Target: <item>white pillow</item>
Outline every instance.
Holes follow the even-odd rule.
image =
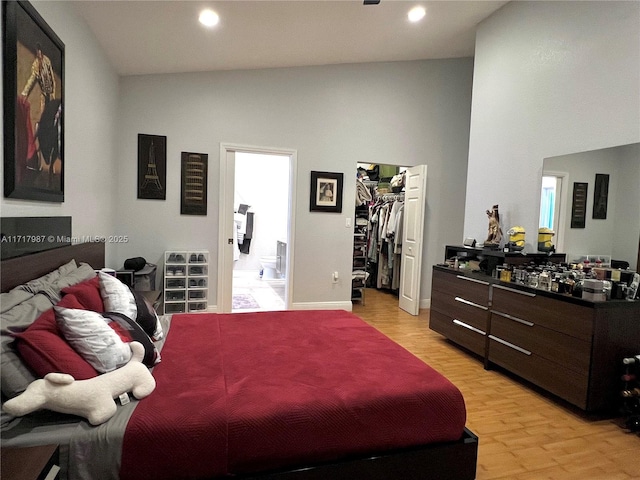
[[[136,321],[142,326],[153,341],[157,341],[162,339],[164,335],[160,321],[152,305],[147,302],[142,295],[138,293],[134,294],[129,287],[116,278],[103,272],[98,272],[99,278],[100,292],[106,312],[114,312],[122,314]],[[139,309],[137,305],[141,305]]]
[[[65,338],[74,349],[90,364],[99,372],[104,373],[117,369],[128,362],[131,357],[131,350],[128,344],[123,342],[115,331],[108,325],[103,316],[99,313],[86,310],[72,309],[54,306],[56,321]]]
[[[116,278],[110,275],[100,271],[98,272],[99,278],[100,293],[104,303],[105,311],[110,312],[115,312],[120,313],[132,319],[137,319],[137,309],[135,299],[129,287]]]

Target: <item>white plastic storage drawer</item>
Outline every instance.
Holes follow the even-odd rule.
[[[188,308],[189,312],[205,311],[207,308],[207,303],[204,301],[199,301],[197,302],[189,302],[188,304]]]
[[[164,299],[165,297],[165,301],[185,301],[185,291],[183,290],[167,290],[166,289]]]
[[[198,265],[190,264],[188,267],[188,275],[191,276],[207,276],[208,274],[208,269],[206,265]]]
[[[165,314],[182,313],[186,312],[185,311],[185,303],[180,302],[178,303],[165,303],[164,308],[164,310]]]
[[[165,278],[165,289],[182,289],[186,288],[186,278],[171,278],[171,276]]]
[[[203,289],[195,289],[197,290],[190,289],[188,292],[188,300],[203,300],[207,298],[207,291]]]
[[[208,279],[206,278],[189,278],[188,281],[188,287],[191,288],[207,288],[208,286]]]

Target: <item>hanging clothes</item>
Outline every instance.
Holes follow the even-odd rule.
[[[245,232],[244,235],[243,240],[240,246],[240,252],[246,254],[250,254],[250,248],[251,240],[253,235],[254,213],[247,211],[245,216],[246,216]]]
[[[384,194],[376,196],[376,202],[371,204],[369,210],[369,227],[370,235],[367,255],[370,262],[372,273],[375,279],[375,286],[380,289],[399,290],[402,240],[402,232],[404,205],[404,194]]]
[[[398,206],[394,219],[394,234],[393,243],[394,247],[392,253],[394,261],[393,262],[392,285],[391,286],[392,290],[398,290],[400,286],[400,271],[402,248],[403,222],[404,210],[404,202],[397,201],[399,202],[395,202]]]
[[[250,253],[250,246],[253,233],[254,217],[254,213],[249,211],[250,206],[246,204],[240,204],[238,209],[234,214],[234,220],[236,224],[236,229],[234,241],[237,245],[238,254],[238,258],[235,258],[236,253],[234,249],[234,261],[239,258],[239,253],[248,254]]]

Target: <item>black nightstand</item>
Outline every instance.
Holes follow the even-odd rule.
[[[42,445],[44,446],[24,447],[20,448],[16,447],[5,447],[1,448],[0,477],[4,480],[51,480],[59,478],[58,445]]]

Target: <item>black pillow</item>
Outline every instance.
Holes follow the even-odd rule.
[[[137,316],[136,321],[142,328],[149,337],[153,338],[157,327],[157,319],[155,311],[153,307],[144,297],[139,291],[131,290],[136,304],[137,312]]]
[[[145,267],[146,263],[147,263],[145,258],[141,257],[133,257],[135,258],[130,258],[124,261],[124,269],[138,271]]]
[[[150,338],[143,330],[139,324],[125,315],[115,312],[106,312],[101,315],[109,322],[114,322],[119,325],[120,328],[115,331],[126,332],[129,341],[137,341],[143,345],[145,352],[143,362],[146,366],[151,367],[160,362],[160,355]]]

